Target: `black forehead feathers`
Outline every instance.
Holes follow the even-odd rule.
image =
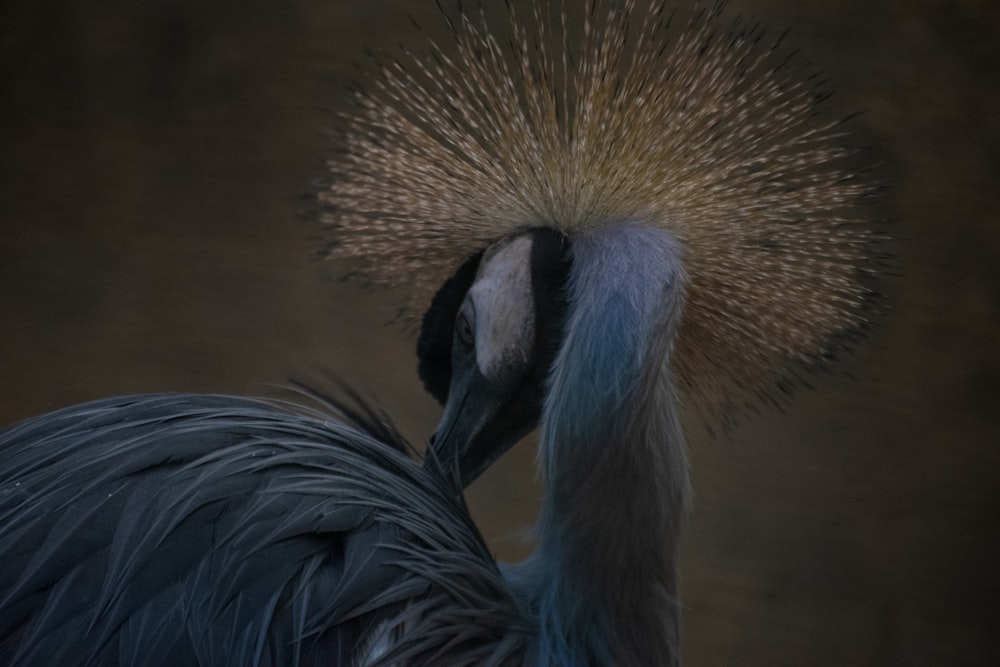
[[[451,360],[453,327],[459,310],[467,292],[473,282],[483,255],[482,250],[468,259],[440,288],[433,298],[429,307],[423,317],[417,344],[418,366],[418,374],[428,392],[442,404],[446,403],[451,379]]]
[[[563,233],[551,228],[540,227],[529,230],[534,238],[531,260],[532,291],[534,296],[535,322],[536,363],[541,366],[540,371],[546,376],[561,342],[567,306],[566,283],[571,266],[570,239]]]
[[[530,228],[526,233],[533,237],[531,260],[532,289],[536,296],[541,292],[562,291],[570,266],[570,239],[560,231],[546,227]]]

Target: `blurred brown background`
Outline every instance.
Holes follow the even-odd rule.
[[[325,127],[364,48],[415,38],[408,14],[433,25],[435,10],[430,0],[99,0],[0,1],[0,424],[97,396],[162,389],[262,394],[315,368],[332,368],[376,396],[415,439],[427,437],[439,414],[416,381],[413,342],[390,325],[392,295],[368,294],[330,280],[330,267],[307,262],[315,230],[297,218],[298,196],[321,171]],[[684,549],[685,656],[689,665],[1000,665],[1000,546],[1000,446],[1000,220],[1000,5],[987,1],[944,2],[747,0],[731,4],[782,31],[837,82],[834,109],[869,111],[858,123],[877,147],[895,187],[885,205],[895,224],[899,277],[886,285],[893,305],[874,335],[849,362],[793,401],[787,415],[766,412],[723,441],[691,433],[695,500]],[[500,555],[521,555],[538,493],[529,443],[505,458],[471,492],[476,517]]]

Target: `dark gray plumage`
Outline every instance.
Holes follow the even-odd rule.
[[[446,654],[445,664],[489,664],[484,655],[494,655],[496,665],[517,648],[523,618],[456,494],[433,479],[398,450],[331,416],[238,397],[165,394],[114,398],[76,406],[22,422],[0,433],[0,622],[0,663],[24,665],[344,665],[376,658],[405,625],[408,642],[400,654],[430,665]]]

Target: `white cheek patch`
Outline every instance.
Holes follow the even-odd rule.
[[[483,262],[468,294],[474,304],[476,316],[475,335],[476,359],[480,372],[486,379],[497,380],[504,369],[519,371],[524,369],[532,355],[534,342],[534,302],[531,286],[531,261],[532,239],[526,235],[511,241]]]

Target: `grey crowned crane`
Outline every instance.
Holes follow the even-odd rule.
[[[328,253],[373,283],[411,286],[406,313],[424,313],[418,347],[420,377],[445,410],[424,465],[409,458],[390,430],[347,410],[304,408],[234,397],[181,394],[121,397],[76,406],[14,424],[0,438],[0,663],[23,665],[671,665],[680,662],[676,549],[688,492],[680,397],[722,422],[747,398],[771,400],[803,372],[825,366],[866,328],[878,269],[877,230],[856,205],[872,188],[853,166],[843,123],[822,118],[823,84],[757,27],[716,9],[694,12],[686,28],[672,29],[660,2],[592,2],[580,13],[533,3],[529,21],[513,15],[505,28],[474,12],[449,20],[453,43],[382,63],[345,113],[321,217],[332,238]],[[540,463],[546,487],[534,554],[520,565],[498,566],[464,508],[459,490],[536,425],[540,428]]]

